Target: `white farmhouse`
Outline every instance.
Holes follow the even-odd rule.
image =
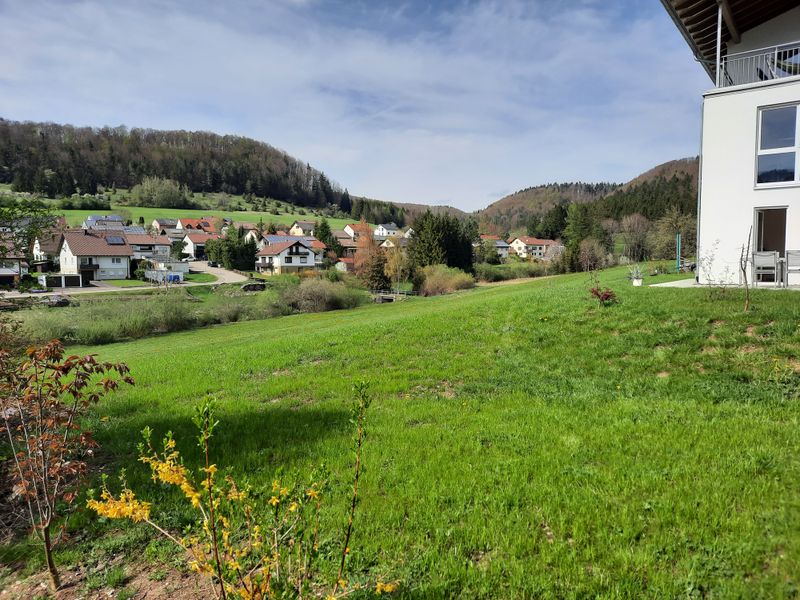
[[[548,253],[548,248],[556,243],[552,240],[547,240],[526,236],[522,236],[513,239],[509,245],[510,251],[514,252],[521,258],[526,259],[530,258],[535,259],[544,259]]]
[[[295,221],[290,228],[288,232],[290,236],[296,236],[300,237],[305,236],[313,236],[316,223],[313,221]]]
[[[376,237],[383,237],[385,238],[398,235],[399,231],[398,226],[393,222],[389,222],[391,223],[380,224],[377,226],[374,233]]]
[[[322,267],[323,252],[315,252],[310,243],[300,240],[294,241],[280,242],[265,246],[256,254],[256,270],[261,273],[274,274],[291,273],[311,269],[317,269]]]
[[[755,274],[760,282],[781,283],[788,268],[790,284],[800,283],[800,100],[800,6],[793,0],[700,0],[689,3],[682,0],[661,0],[713,83],[713,88],[704,93],[698,211],[698,281],[704,284],[723,283],[736,284],[741,281],[740,256],[752,231],[752,251],[747,254],[750,281]]]
[[[65,231],[61,240],[59,255],[59,262],[61,274],[81,275],[82,281],[86,282],[94,280],[123,279],[128,278],[130,274],[130,259],[133,253],[122,232],[112,231],[94,231],[86,229],[75,231]]]
[[[186,234],[183,240],[185,244],[183,253],[194,259],[199,260],[205,258],[205,246],[208,241],[214,239],[218,239],[223,237],[219,234],[200,232]]]

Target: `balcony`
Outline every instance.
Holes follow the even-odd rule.
[[[790,77],[800,76],[800,41],[746,52],[732,54],[721,57],[721,66],[720,75],[717,87],[723,88],[782,79]]]

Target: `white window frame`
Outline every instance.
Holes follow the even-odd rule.
[[[122,259],[119,257],[112,257],[112,264],[122,264]]]
[[[758,119],[757,128],[756,151],[754,170],[754,184],[757,189],[763,189],[789,187],[795,187],[800,185],[800,103],[788,103],[759,107],[757,119]],[[762,116],[766,111],[789,107],[794,107],[797,112],[796,116],[795,145],[786,147],[761,150],[762,132]],[[795,157],[795,165],[794,180],[790,181],[759,183],[758,179],[759,175],[759,158],[762,156],[780,154],[786,154],[794,151]]]

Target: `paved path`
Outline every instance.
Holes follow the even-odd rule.
[[[67,296],[81,294],[112,293],[116,292],[139,291],[152,289],[158,286],[149,284],[133,287],[117,287],[105,284],[101,281],[87,287],[79,288],[75,287],[56,289],[50,292],[30,294],[13,291],[5,293],[3,297],[8,299],[21,298],[44,297],[54,295],[62,295]],[[178,284],[176,288],[212,285],[224,283],[239,283],[247,281],[247,277],[222,268],[214,267],[209,267],[205,261],[194,261],[189,264],[192,271],[212,274],[218,277],[216,281],[207,283],[189,282]]]

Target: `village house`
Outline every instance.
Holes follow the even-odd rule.
[[[510,250],[516,253],[520,258],[527,259],[546,259],[548,251],[550,246],[556,245],[556,241],[540,239],[528,236],[521,236],[513,239],[509,244]]]
[[[107,230],[111,229],[122,230],[125,224],[121,216],[117,215],[89,215],[83,222],[81,228],[83,229],[100,230]]]
[[[313,221],[295,221],[292,225],[288,231],[288,234],[292,236],[302,237],[305,236],[313,236],[316,223]]]
[[[310,269],[319,269],[322,265],[323,252],[314,250],[308,242],[297,240],[277,243],[265,246],[256,255],[256,270],[260,273],[271,274],[293,273]]]
[[[80,275],[83,283],[94,280],[123,279],[130,277],[130,260],[133,253],[123,234],[113,231],[92,231],[88,229],[65,231],[62,238],[59,253],[59,260],[60,272],[67,275]]]
[[[126,234],[126,239],[131,247],[133,253],[132,258],[135,260],[147,259],[148,260],[168,260],[171,248],[171,240],[166,236],[154,236],[147,234]]]
[[[376,228],[373,235],[385,238],[398,235],[399,231],[398,226],[393,222],[389,222],[391,223],[379,224]]]
[[[202,218],[179,218],[174,229],[183,230],[191,230],[200,231],[208,233],[220,233],[221,226],[218,218],[213,218],[206,217]]]
[[[698,211],[698,281],[702,284],[737,284],[742,282],[740,259],[744,251],[747,261],[748,279],[775,285],[783,283],[800,284],[800,121],[800,7],[795,0],[755,0],[735,2],[727,0],[700,0],[690,3],[674,0],[661,1],[692,50],[695,58],[706,70],[714,87],[703,94]],[[749,253],[746,247],[751,236]]]
[[[177,229],[177,219],[161,218],[155,218],[151,224],[151,228],[156,232],[160,234],[165,234],[166,230],[173,229]]]
[[[354,240],[357,240],[359,236],[364,235],[372,235],[373,233],[371,227],[366,223],[361,222],[359,223],[347,224],[344,229],[345,234]]]
[[[396,247],[405,248],[407,247],[410,240],[406,237],[400,236],[395,235],[387,238],[380,244],[380,247],[385,248],[392,248]]]
[[[35,238],[32,251],[33,261],[33,268],[38,272],[43,272],[57,269],[58,265],[61,239],[62,232],[61,229],[52,229],[43,231]]]
[[[502,240],[499,236],[484,234],[480,235],[480,241],[473,244],[476,249],[479,245],[488,241],[493,243],[496,251],[500,259],[506,259],[508,258],[511,247],[506,241]]]
[[[403,236],[407,238],[409,238],[413,236],[415,232],[414,232],[413,228],[409,227],[403,232]]]
[[[4,248],[3,256],[0,260],[0,285],[9,286],[14,286],[19,283],[21,277],[28,273],[28,264],[23,253],[19,250],[14,248],[15,245],[12,240],[8,240],[5,236],[9,236],[14,234],[5,232],[0,239],[0,247]]]
[[[195,231],[197,232],[188,233],[184,236],[183,240],[185,244],[183,251],[183,253],[196,260],[201,260],[205,258],[205,246],[208,241],[212,239],[218,239],[222,237],[220,234],[212,233],[208,233],[201,231]]]

